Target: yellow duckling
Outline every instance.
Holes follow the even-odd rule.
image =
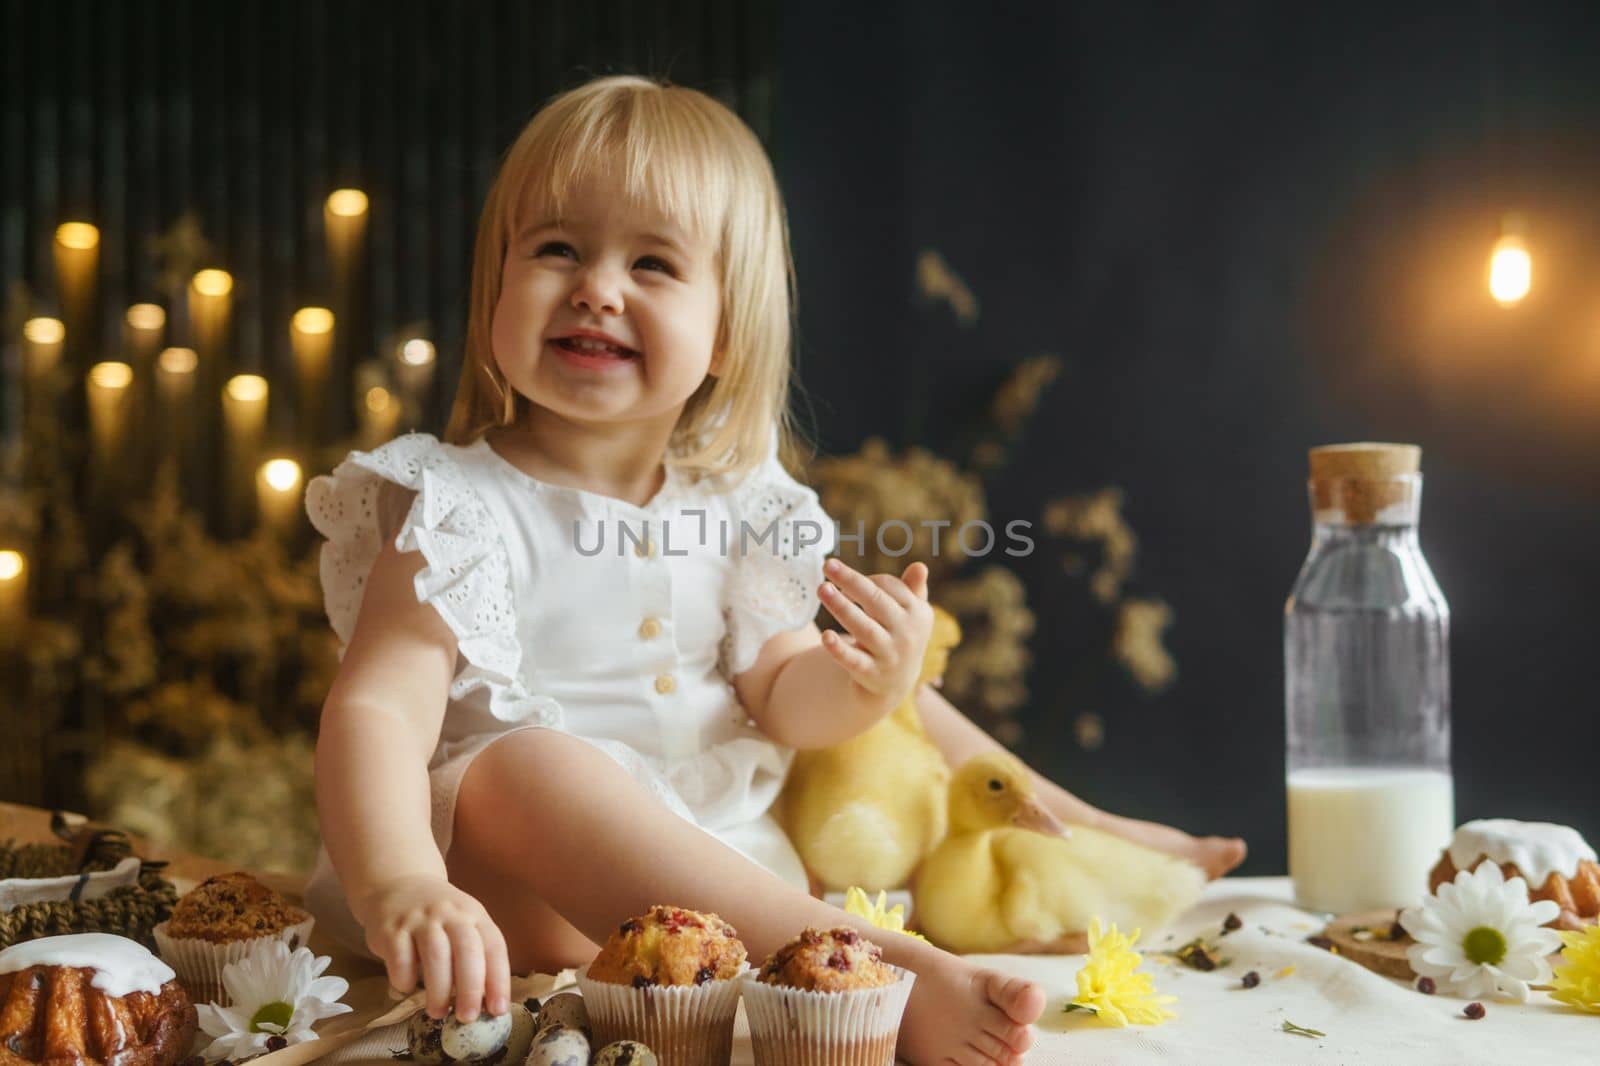
[[[908,699],[865,733],[832,748],[798,752],[774,811],[812,876],[829,890],[841,891],[854,885],[873,891],[903,887],[915,867],[943,838],[946,826],[949,767],[925,731],[914,701],[917,689],[944,674],[951,649],[960,642],[960,626],[950,614],[935,605],[933,629],[916,689]]]
[[[938,945],[958,953],[1086,951],[1085,931],[1094,917],[1123,929],[1153,932],[1197,901],[1206,879],[1200,867],[1093,828],[1073,826],[1069,833],[1036,796],[1027,767],[1006,752],[974,756],[955,772],[949,788],[950,834],[919,868],[914,887],[914,925]]]

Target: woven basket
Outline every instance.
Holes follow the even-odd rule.
[[[166,862],[143,862],[136,883],[118,888],[100,898],[89,900],[55,900],[22,904],[0,913],[0,949],[41,937],[88,932],[106,932],[131,938],[154,950],[153,927],[169,917],[177,898],[176,887],[160,876]],[[51,878],[109,870],[133,852],[127,836],[120,831],[102,829],[77,833],[77,844],[0,843],[0,878]],[[51,823],[58,835],[69,835],[68,822],[58,814]]]

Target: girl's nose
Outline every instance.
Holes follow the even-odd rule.
[[[579,276],[571,297],[572,306],[577,309],[585,309],[594,314],[620,314],[623,310],[623,298],[619,275],[602,265],[596,265],[583,270]]]

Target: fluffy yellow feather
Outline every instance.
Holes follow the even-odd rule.
[[[827,888],[839,892],[856,885],[872,892],[903,887],[915,867],[944,837],[948,807],[946,792],[951,773],[939,750],[926,735],[914,698],[921,685],[942,675],[952,648],[960,642],[960,628],[952,616],[936,606],[933,630],[916,690],[907,700],[865,733],[835,747],[798,753],[774,811],[811,874]]]
[[[940,946],[959,953],[1080,950],[1091,919],[1152,933],[1197,901],[1206,879],[1195,865],[1095,829],[1073,825],[1069,834],[1036,797],[1026,766],[1007,753],[992,753],[974,757],[956,771],[949,786],[949,835],[919,868],[914,889],[914,925]]]

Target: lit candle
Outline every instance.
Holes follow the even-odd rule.
[[[337,190],[330,194],[325,204],[324,219],[327,244],[336,279],[347,278],[358,253],[368,213],[369,203],[367,195],[362,190],[348,188]]]
[[[55,232],[54,251],[58,285],[66,321],[76,330],[82,331],[79,341],[87,338],[96,280],[100,235],[97,227],[89,223],[74,221],[61,224]]]
[[[98,464],[108,465],[116,461],[133,375],[132,367],[123,362],[101,362],[91,368],[87,378],[87,397],[95,459]]]
[[[212,358],[221,350],[226,338],[231,305],[232,276],[226,270],[206,269],[196,273],[191,281],[188,296],[190,318],[199,354]]]
[[[408,412],[413,418],[418,418],[432,382],[436,365],[436,351],[434,345],[425,338],[410,338],[398,347],[396,354],[395,379],[405,399]]]
[[[396,436],[402,412],[402,404],[385,386],[375,385],[365,390],[362,406],[362,446],[368,449],[375,448]]]
[[[263,528],[280,537],[290,536],[296,528],[300,510],[302,475],[300,465],[293,460],[279,457],[261,464],[256,477],[258,518]]]
[[[189,413],[195,389],[194,381],[198,358],[193,349],[172,346],[161,352],[157,360],[156,379],[163,423],[166,428],[163,438],[170,454],[181,455],[188,435]]]
[[[131,354],[134,365],[141,372],[147,372],[162,344],[166,320],[165,310],[159,304],[141,303],[129,307],[126,314],[127,346]]]
[[[54,318],[41,317],[30,319],[24,324],[23,331],[25,342],[25,376],[30,381],[38,381],[48,376],[58,365],[65,336],[65,329],[62,321]]]
[[[241,534],[245,531],[250,487],[261,448],[266,421],[269,389],[265,378],[250,373],[231,377],[223,391],[223,407],[226,453],[223,469],[224,483],[222,496],[228,533]]]
[[[320,442],[324,430],[326,404],[322,401],[326,388],[334,338],[335,316],[328,308],[306,306],[295,313],[291,322],[291,342],[300,396],[300,412],[303,437],[312,442]]]
[[[0,553],[0,647],[11,648],[19,644],[26,625],[28,574],[26,557],[21,552],[14,549],[2,549]]]

